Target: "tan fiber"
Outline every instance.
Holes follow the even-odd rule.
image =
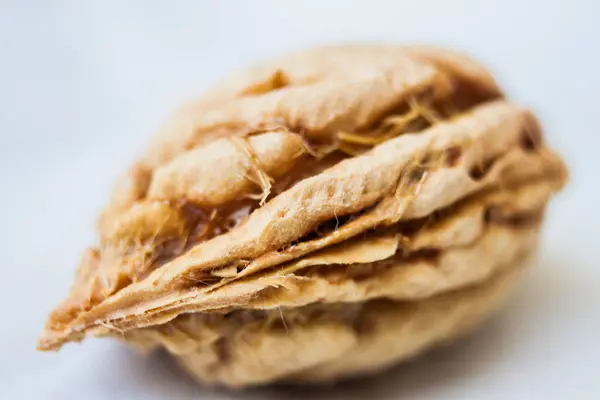
[[[208,207],[221,205],[253,192],[260,194],[270,182],[271,179],[276,179],[288,173],[295,163],[304,161],[301,157],[307,150],[301,137],[288,132],[275,131],[244,138],[227,138],[216,141],[206,146],[194,149],[176,158],[155,172],[147,194],[149,199],[175,200],[184,197],[200,206]]]
[[[464,55],[435,48],[367,45],[347,45],[317,48],[267,62],[237,74],[176,111],[154,137],[147,150],[121,178],[98,223],[99,243],[85,252],[69,295],[51,314],[37,347],[43,350],[58,350],[63,344],[90,336],[119,337],[144,350],[166,347],[195,376],[203,382],[236,387],[266,384],[275,381],[324,381],[378,370],[464,333],[499,306],[521,270],[534,253],[548,201],[567,182],[567,170],[559,157],[545,144],[541,127],[532,113],[506,99],[487,70]]]
[[[505,265],[484,284],[428,298],[420,302],[401,303],[383,300],[376,300],[358,304],[338,303],[326,308],[317,305],[291,311],[285,308],[256,314],[231,313],[227,318],[218,315],[209,320],[198,314],[183,316],[165,325],[133,331],[125,335],[125,339],[146,350],[162,345],[177,355],[190,372],[202,381],[237,386],[268,382],[276,379],[321,381],[339,377],[374,371],[385,367],[402,358],[411,357],[438,342],[447,341],[463,334],[483,320],[487,314],[500,306],[527,261],[527,257],[512,261],[510,268]]]

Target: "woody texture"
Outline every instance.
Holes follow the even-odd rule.
[[[548,200],[567,183],[567,171],[561,159],[546,145],[540,125],[530,111],[506,99],[489,73],[479,64],[463,55],[435,48],[365,45],[344,45],[301,52],[251,68],[210,89],[203,97],[179,108],[156,135],[142,155],[121,178],[98,221],[98,243],[84,252],[69,294],[51,313],[37,346],[42,350],[58,350],[63,344],[94,336],[110,336],[146,351],[165,347],[196,379],[208,384],[241,388],[279,381],[328,381],[378,371],[468,332],[501,306],[534,255]]]

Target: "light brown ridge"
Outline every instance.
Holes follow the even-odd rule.
[[[505,241],[514,253],[506,253],[502,266],[520,258],[534,247],[538,227],[548,200],[566,182],[566,170],[560,159],[543,144],[541,129],[531,113],[505,100],[489,73],[474,62],[456,54],[433,49],[365,46],[321,49],[265,64],[232,79],[200,100],[182,107],[157,135],[149,147],[123,179],[99,221],[100,246],[86,251],[69,297],[53,311],[38,346],[42,349],[56,349],[66,341],[115,332],[136,332],[140,327],[169,324],[187,313],[226,312],[249,308],[306,307],[315,302],[354,302],[379,298],[413,300],[483,282],[501,266],[483,263],[478,270],[457,269],[457,259],[478,260]],[[419,276],[427,277],[429,285],[413,286]]]

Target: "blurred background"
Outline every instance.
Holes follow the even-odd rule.
[[[388,398],[483,398],[487,399],[600,398],[600,387],[597,373],[600,351],[596,328],[600,327],[600,248],[597,210],[599,173],[598,94],[600,90],[600,2],[594,0],[466,1],[205,1],[1,1],[0,6],[0,204],[2,216],[0,302],[3,311],[0,333],[0,391],[2,399],[204,398],[359,397]],[[174,108],[230,72],[264,58],[317,44],[354,41],[438,44],[469,52],[490,67],[511,97],[535,109],[545,126],[549,142],[564,155],[573,173],[570,186],[552,204],[538,267],[532,271],[512,306],[473,337],[373,379],[362,380],[341,388],[301,393],[257,391],[246,395],[202,391],[159,356],[144,358],[111,341],[89,341],[82,346],[70,345],[58,354],[35,353],[34,346],[47,314],[68,288],[81,251],[94,240],[94,222],[116,176],[141,151],[148,138]]]

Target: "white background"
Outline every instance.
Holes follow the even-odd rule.
[[[600,247],[597,209],[600,178],[600,77],[600,2],[591,1],[374,1],[16,1],[0,1],[0,208],[2,215],[0,281],[0,398],[5,399],[46,399],[207,398],[352,397],[377,398],[600,399],[600,264]],[[541,116],[550,143],[563,153],[571,169],[572,182],[552,204],[540,261],[523,284],[512,305],[472,337],[373,379],[362,380],[334,390],[312,392],[260,391],[244,395],[203,390],[179,373],[175,366],[159,356],[143,357],[110,340],[90,340],[81,345],[70,345],[58,354],[35,353],[34,345],[48,312],[66,292],[81,251],[94,241],[94,220],[116,175],[132,160],[149,136],[177,104],[199,93],[211,82],[233,70],[270,55],[317,43],[365,40],[445,44],[472,53],[489,65],[513,98],[532,106]]]

